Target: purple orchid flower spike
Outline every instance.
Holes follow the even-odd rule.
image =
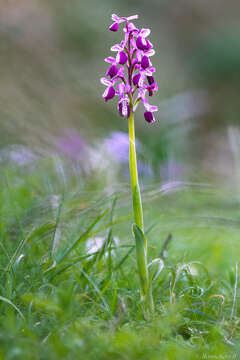
[[[153,113],[159,109],[155,106],[151,106],[146,97],[146,93],[151,97],[159,90],[153,74],[155,70],[149,58],[155,53],[152,45],[148,38],[150,31],[149,29],[137,29],[131,21],[138,19],[138,15],[134,15],[129,17],[120,17],[113,13],[112,17],[113,23],[108,29],[114,32],[118,31],[120,23],[123,23],[124,38],[120,43],[111,47],[111,51],[116,52],[116,57],[108,57],[104,60],[110,64],[105,77],[101,79],[102,84],[107,87],[102,96],[106,102],[117,95],[119,97],[118,102],[118,109],[120,116],[128,118],[131,111],[134,112],[141,101],[146,110],[144,114],[145,120],[149,123],[156,122]]]

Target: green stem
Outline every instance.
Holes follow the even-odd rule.
[[[136,156],[135,133],[134,118],[134,114],[132,110],[131,112],[128,120],[129,126],[129,162],[131,182],[132,197],[133,209],[134,220],[136,224],[144,233],[143,214],[141,196],[138,179],[137,160]]]
[[[144,235],[144,231],[143,214],[141,196],[138,178],[137,159],[136,154],[135,135],[134,118],[134,114],[132,108],[132,99],[130,99],[131,109],[130,115],[128,119],[129,129],[129,163],[131,182],[132,198],[132,202],[134,221],[136,225],[134,233],[136,244],[136,252],[138,268],[138,272],[140,277],[142,298],[144,299],[145,309],[148,313],[153,311],[153,303],[151,289],[149,282],[149,279],[147,263],[147,241]]]

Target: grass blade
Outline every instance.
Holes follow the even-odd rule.
[[[86,240],[89,236],[91,232],[96,225],[96,224],[100,222],[100,221],[109,211],[109,209],[106,210],[106,211],[101,214],[95,219],[84,233],[68,248],[66,250],[60,258],[60,260],[58,260],[58,263],[62,262],[63,260],[67,258],[72,251],[77,248],[80,243]]]

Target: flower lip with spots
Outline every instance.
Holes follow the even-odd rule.
[[[132,21],[138,19],[138,15],[134,15],[129,17],[123,17],[113,14],[112,17],[113,23],[109,28],[110,31],[117,32],[121,24],[123,24],[124,39],[120,43],[112,46],[110,51],[117,52],[116,57],[108,57],[104,60],[110,64],[105,77],[101,78],[102,84],[106,86],[103,97],[106,102],[118,95],[118,109],[120,116],[129,118],[131,111],[135,112],[140,101],[145,106],[144,118],[149,123],[155,122],[154,112],[158,111],[157,106],[150,105],[146,97],[146,94],[151,97],[158,91],[158,87],[154,77],[155,69],[152,65],[150,58],[155,53],[152,45],[148,38],[151,30],[143,28],[141,29],[136,28]]]

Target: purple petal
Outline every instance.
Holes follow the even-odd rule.
[[[124,27],[123,31],[129,33],[135,31],[138,33],[138,31],[134,24],[132,23],[128,23],[127,27]]]
[[[114,32],[118,31],[118,29],[119,27],[117,22],[113,23],[109,28],[109,30]]]
[[[120,115],[120,116],[125,117],[127,116],[128,118],[130,114],[130,108],[126,99],[125,99],[119,103],[118,106],[119,111]]]
[[[112,14],[112,20],[115,22],[120,22],[118,21],[122,19],[115,14]]]
[[[145,120],[149,123],[154,123],[155,121],[155,119],[151,111],[146,111],[144,114],[144,116]]]
[[[152,49],[153,45],[147,40],[146,39],[147,44],[144,50],[146,51],[150,51],[148,50]]]
[[[147,78],[149,85],[152,85],[155,81],[153,76],[147,76]]]
[[[147,41],[147,49],[145,50],[150,51],[150,49],[154,48],[153,47],[152,42],[151,44],[149,40],[145,40]]]
[[[137,63],[137,64],[134,65],[135,70],[136,69],[140,69],[139,70],[141,69],[141,65]]]
[[[103,76],[100,80],[101,83],[106,86],[111,86],[111,84],[112,84],[110,80],[104,77]]]
[[[149,92],[149,96],[153,96],[154,92],[157,92],[158,91],[158,87],[156,82],[153,83],[153,84],[147,87],[147,88]]]
[[[145,76],[144,72],[139,73],[141,74],[138,85],[141,89],[144,85]]]
[[[149,111],[154,112],[158,111],[158,106],[153,105],[149,105]]]
[[[126,93],[129,94],[130,94],[131,90],[132,90],[131,86],[128,82],[126,85]]]
[[[140,36],[138,36],[136,40],[136,44],[137,48],[143,51],[148,51],[152,48],[152,44],[144,37]]]
[[[138,49],[143,50],[147,50],[146,45],[147,47],[147,41],[142,36],[138,36],[136,40],[136,45]]]
[[[102,96],[105,100],[105,102],[106,102],[111,99],[115,96],[115,88],[114,90],[113,86],[111,86],[107,88],[106,89],[103,94]]]
[[[111,51],[121,51],[123,49],[121,45],[120,44],[116,44],[111,47]]]
[[[138,15],[135,15],[127,17],[127,19],[128,21],[138,19]]]
[[[139,72],[138,74],[136,74],[133,78],[133,83],[135,86],[139,86],[139,82],[141,75]]]
[[[153,56],[155,54],[155,50],[150,48],[149,50],[145,51],[145,54],[148,56]],[[150,41],[149,44],[151,45]]]
[[[124,96],[125,90],[125,85],[123,83],[119,83],[117,86],[118,90],[118,95],[122,98]]]
[[[158,111],[158,107],[154,105],[150,105],[147,100],[145,95],[147,90],[142,88],[140,88],[139,91],[139,96],[141,99],[144,106],[148,113],[149,112],[153,112]]]
[[[118,75],[120,78],[124,78],[125,74],[125,70],[123,66],[120,66],[118,70]]]
[[[105,57],[105,62],[112,63],[110,64],[115,64],[116,63],[116,59],[113,57],[107,57],[106,59]]]
[[[141,64],[142,68],[145,69],[149,67],[150,66],[150,62],[148,57],[145,55],[142,57]]]
[[[141,62],[142,55],[142,51],[138,50],[136,52],[136,60],[137,62]]]
[[[157,70],[153,67],[150,67],[149,71],[152,73],[153,73]]]
[[[123,65],[127,62],[128,58],[128,56],[122,51],[120,51],[117,55],[116,60],[118,63]]]
[[[147,76],[151,76],[152,74],[151,68],[147,68],[145,69],[144,70],[144,74]]]
[[[133,49],[136,49],[136,42],[134,38],[132,36],[131,38],[131,42],[130,43]],[[131,52],[133,51],[131,50],[130,50]],[[133,31],[132,34],[134,33]]]
[[[143,28],[142,30],[141,28],[139,35],[145,37],[149,36],[150,32],[151,32],[150,29],[147,29]]]
[[[118,23],[119,24],[123,22],[124,22],[136,19],[138,18],[138,15],[136,15],[128,17],[120,17],[115,14],[112,14],[112,19],[113,21]]]
[[[139,91],[139,96],[142,100],[143,104],[147,103],[146,96],[145,98],[146,89],[140,88]]]
[[[118,69],[116,65],[113,65],[107,70],[106,75],[111,77],[112,78],[117,75],[118,71]]]

